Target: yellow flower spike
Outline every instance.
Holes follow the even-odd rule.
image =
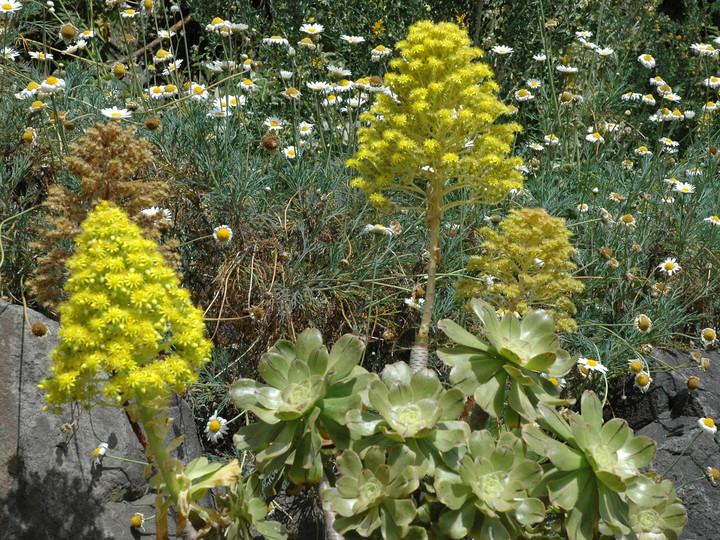
[[[204,326],[201,311],[193,306],[188,292],[180,287],[174,272],[166,266],[153,241],[143,237],[138,226],[130,222],[124,211],[104,200],[82,223],[83,232],[76,240],[76,254],[66,263],[72,274],[65,287],[69,300],[60,306],[61,322],[59,347],[52,352],[52,376],[43,381],[47,402],[57,410],[61,404],[77,401],[90,405],[101,401],[119,404],[137,395],[162,393],[169,389],[180,391],[195,379],[195,371],[209,359],[211,343],[203,338]]]

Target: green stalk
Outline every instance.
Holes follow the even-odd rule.
[[[161,475],[172,500],[176,505],[180,490],[175,474],[165,466],[170,457],[167,451],[163,445],[163,441],[156,433],[154,428],[157,421],[155,419],[155,410],[146,406],[138,399],[138,409],[141,423],[143,424],[149,445],[153,453],[155,464]]]
[[[443,175],[438,174],[428,188],[428,205],[426,222],[430,230],[430,238],[427,287],[426,285],[424,308],[420,326],[417,334],[415,343],[412,348],[409,363],[414,373],[428,366],[428,353],[429,333],[432,317],[435,294],[436,268],[440,258],[440,224],[442,216],[442,191],[444,183]]]

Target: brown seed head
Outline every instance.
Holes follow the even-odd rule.
[[[156,117],[155,116],[151,116],[146,119],[145,126],[149,131],[154,131],[160,128],[161,124],[160,120]]]
[[[687,379],[686,384],[687,390],[690,391],[696,390],[699,386],[699,382],[700,382],[699,378],[694,376],[692,376]]]
[[[77,30],[72,24],[66,24],[61,27],[60,34],[62,39],[66,41],[70,41],[75,38],[77,34]]]
[[[31,327],[31,331],[33,335],[37,337],[41,337],[45,336],[48,332],[48,327],[43,323],[38,321],[34,323]]]
[[[263,136],[260,142],[260,147],[264,148],[268,153],[272,155],[276,154],[280,146],[280,140],[276,136],[271,134],[266,134],[268,135]]]

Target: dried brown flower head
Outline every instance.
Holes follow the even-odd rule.
[[[144,139],[133,137],[134,127],[123,128],[119,123],[111,122],[88,129],[85,135],[69,146],[72,154],[65,158],[65,165],[69,173],[82,180],[79,189],[57,185],[50,186],[45,203],[47,226],[41,227],[41,238],[31,246],[41,252],[33,279],[29,283],[32,293],[43,306],[55,310],[60,300],[66,276],[65,264],[72,251],[72,241],[81,230],[80,226],[90,210],[103,200],[114,202],[132,216],[138,216],[143,209],[162,204],[167,198],[167,182],[147,179],[139,175],[153,159],[150,143]],[[170,241],[160,246],[160,250],[171,265],[178,267],[180,261],[171,251],[177,242]],[[160,237],[160,229],[151,222],[143,225],[143,232],[149,238],[156,240]]]
[[[48,330],[47,326],[43,323],[38,321],[34,323],[31,327],[31,331],[34,336],[38,337],[42,337],[48,334]]]
[[[687,379],[686,383],[686,387],[688,391],[692,391],[698,388],[699,387],[699,383],[700,381],[698,377],[692,376]]]
[[[271,134],[267,134],[261,138],[260,144],[259,146],[265,149],[268,153],[272,155],[276,154],[280,146],[280,140],[276,136]]]
[[[155,116],[151,116],[146,119],[145,126],[149,131],[155,131],[160,128],[161,124],[160,120],[156,117]]]

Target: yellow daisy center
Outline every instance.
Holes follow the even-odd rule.
[[[173,92],[177,90],[176,86],[172,84],[169,84],[165,86],[165,91],[168,92]]]
[[[136,528],[140,528],[143,524],[143,517],[138,514],[137,514],[131,518],[131,524]]]
[[[99,447],[95,449],[93,455],[94,458],[97,458],[100,453],[101,449]]]
[[[556,387],[560,386],[559,385],[559,381],[554,377],[548,377],[548,381],[549,381]]]
[[[597,362],[596,361],[592,359],[588,359],[586,363],[587,363],[588,366],[595,367],[597,366]]]
[[[113,117],[121,117],[122,115],[122,113],[118,112],[112,112],[111,115]]]
[[[12,5],[6,3],[2,5],[2,9],[8,11],[12,10]]]
[[[209,424],[209,430],[214,433],[217,433],[221,428],[221,423],[217,420],[212,420]]]
[[[630,367],[630,371],[634,373],[638,373],[642,371],[643,367],[643,363],[639,360],[635,360],[631,362]]]
[[[200,86],[197,86],[193,88],[193,93],[195,94],[199,94],[203,93],[204,89]]]
[[[711,221],[720,223],[720,217],[716,215],[712,216],[710,218]]]
[[[34,101],[31,105],[32,108],[36,108],[41,107],[43,106],[43,102],[38,100],[39,101]]]
[[[702,338],[706,340],[707,341],[714,341],[716,337],[716,333],[713,329],[707,328],[702,331]]]
[[[220,24],[224,22],[222,18],[216,17],[211,21],[211,25],[215,25]]]
[[[226,228],[222,228],[217,231],[216,235],[218,240],[222,242],[226,242],[229,240],[230,236],[230,231]],[[212,429],[213,422],[217,422],[218,421],[215,421],[211,422],[211,431]]]
[[[675,268],[675,264],[671,262],[666,262],[664,265],[664,269],[668,271],[671,270],[672,270]]]
[[[703,422],[707,427],[711,428],[715,427],[715,424],[713,419],[711,418],[705,418],[704,420],[703,418]]]
[[[296,154],[294,150],[288,150],[288,155],[295,156]]]
[[[34,136],[32,131],[28,130],[23,133],[22,138],[26,143],[32,143]]]
[[[636,379],[636,383],[640,386],[645,386],[649,383],[649,378],[646,374],[642,373],[637,375]]]

